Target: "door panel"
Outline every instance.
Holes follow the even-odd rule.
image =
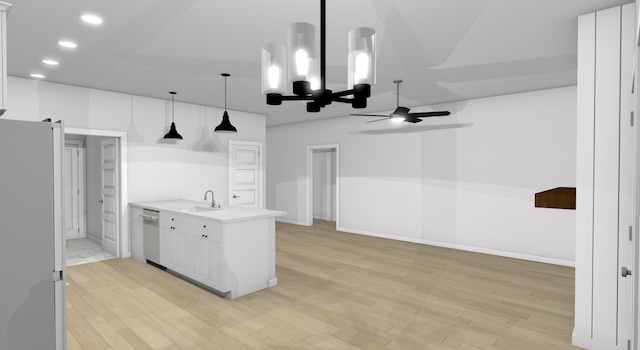
[[[193,271],[194,279],[202,283],[206,283],[207,275],[207,270],[206,260],[208,255],[207,251],[207,247],[205,239],[202,235],[195,234],[192,238],[192,251],[191,251],[193,258]]]
[[[168,268],[173,269],[176,263],[175,254],[175,231],[168,227],[161,227],[160,236],[160,245],[161,249],[160,254],[160,264]]]
[[[103,229],[102,240],[102,246],[105,251],[119,257],[118,247],[120,210],[119,206],[120,200],[119,201],[118,154],[118,140],[114,138],[101,140],[102,168],[102,177],[101,181],[102,187],[102,225]]]
[[[208,284],[223,292],[227,292],[223,282],[224,274],[223,250],[221,237],[217,237],[212,235],[206,239],[206,244],[208,251]]]
[[[65,230],[65,239],[71,239],[84,238],[86,234],[84,226],[84,202],[81,196],[84,192],[83,187],[84,175],[84,164],[83,160],[84,154],[83,141],[72,140],[65,143],[64,156],[64,176]]]
[[[176,244],[175,248],[176,252],[176,261],[175,270],[184,274],[190,277],[189,268],[189,261],[191,256],[189,247],[190,243],[191,234],[181,230],[177,229],[174,231],[176,238]]]
[[[247,190],[236,190],[235,193],[236,197],[233,205],[240,206],[253,207],[257,207],[256,190],[249,189]]]
[[[65,235],[66,239],[75,239],[79,238],[77,229],[78,225],[78,217],[77,212],[78,208],[77,197],[74,193],[74,190],[78,187],[74,185],[75,180],[74,171],[74,167],[77,163],[76,150],[72,147],[66,146],[64,152],[64,187],[65,209]]]
[[[230,205],[258,208],[262,207],[262,200],[261,196],[262,190],[262,164],[260,155],[262,144],[253,142],[230,141],[230,148],[229,161],[230,175],[229,179],[230,183]]]

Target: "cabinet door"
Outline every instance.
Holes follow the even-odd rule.
[[[219,227],[214,228],[212,227],[206,239],[206,247],[207,253],[206,268],[207,274],[205,283],[213,288],[222,292],[229,292],[229,287],[226,278],[226,269],[224,255],[224,246],[222,230],[222,225],[215,225]]]
[[[174,270],[187,276],[188,277],[192,277],[191,274],[190,264],[191,256],[189,249],[192,240],[191,238],[191,234],[180,228],[182,227],[177,227],[173,230],[174,232],[175,240],[175,244],[173,248],[175,252],[175,264],[173,270]]]
[[[199,222],[194,226],[194,230],[192,235],[191,250],[191,254],[193,258],[192,263],[193,261],[192,267],[193,279],[199,282],[206,284],[208,279],[207,277],[208,273],[208,252],[207,237],[209,230],[206,230],[210,224],[206,222]]]
[[[167,268],[174,269],[176,264],[176,259],[175,240],[175,230],[171,227],[161,227],[160,234],[160,263]]]

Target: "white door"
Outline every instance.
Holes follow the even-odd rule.
[[[84,202],[83,198],[84,194],[84,153],[83,142],[79,140],[68,140],[65,142],[64,157],[64,178],[65,184],[64,188],[65,204],[65,239],[73,239],[84,238],[86,235],[84,221]]]
[[[237,141],[229,141],[229,169],[230,173],[229,178],[229,198],[230,205],[257,208],[263,208],[262,199],[262,161],[261,156],[262,144],[257,142]]]
[[[118,257],[119,217],[119,172],[118,167],[119,163],[118,140],[115,138],[110,138],[101,141],[101,170],[102,218],[102,247],[105,251]]]

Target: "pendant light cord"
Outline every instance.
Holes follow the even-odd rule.
[[[175,120],[174,119],[175,111],[174,107],[175,103],[174,101],[174,97],[176,93],[177,92],[168,92],[171,94],[172,98],[172,124]]]
[[[229,73],[223,73],[220,75],[224,77],[224,93],[225,97],[224,104],[225,112],[227,108],[227,77],[231,76],[230,75]]]

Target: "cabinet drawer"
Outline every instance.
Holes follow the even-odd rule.
[[[159,219],[160,227],[168,228],[173,227],[182,229],[186,225],[187,225],[189,221],[187,217],[179,215],[169,212],[160,212]]]
[[[222,240],[222,229],[221,224],[206,220],[200,220],[196,219],[191,222],[191,226],[189,228],[189,232],[192,232],[196,238],[202,236],[202,238],[213,238],[218,240]]]

